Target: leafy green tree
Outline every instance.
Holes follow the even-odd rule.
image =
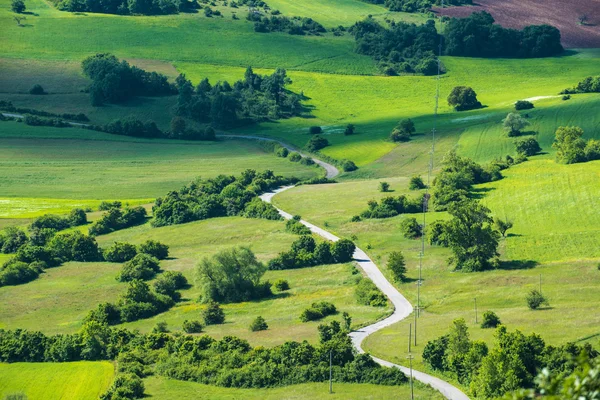
[[[171,135],[175,136],[176,137],[184,134],[186,130],[186,121],[182,117],[176,116],[171,119],[170,125],[170,129]]]
[[[534,138],[529,137],[515,141],[515,145],[517,153],[526,156],[532,156],[540,152],[541,148],[537,140]]]
[[[481,324],[481,328],[495,328],[501,324],[501,322],[497,314],[492,311],[487,311],[483,313],[483,320]]]
[[[358,168],[354,162],[350,160],[343,160],[341,165],[344,172],[349,172],[357,170]]]
[[[266,330],[268,329],[268,325],[264,318],[261,316],[259,316],[254,319],[250,325],[250,330],[253,332],[259,331]]]
[[[327,139],[319,135],[316,135],[312,137],[311,138],[305,146],[307,150],[311,152],[315,152],[329,145],[329,143]]]
[[[379,182],[379,191],[382,192],[388,192],[390,187],[390,184],[387,182]]]
[[[35,95],[42,95],[47,94],[41,85],[37,84],[35,84],[29,91],[30,94]],[[16,0],[17,2],[20,0]],[[14,1],[13,2],[14,4]]]
[[[405,275],[407,271],[405,264],[405,259],[401,251],[395,251],[388,255],[387,267],[391,271],[393,276],[396,281],[401,282],[405,281],[406,277]]]
[[[26,6],[24,1],[22,0],[12,0],[11,3],[11,10],[16,13],[22,13],[26,10]]]
[[[218,252],[212,258],[205,258],[196,266],[196,273],[201,292],[201,298],[202,302],[214,301],[237,302],[260,298],[270,294],[270,284],[266,285],[260,281],[267,268],[263,263],[259,262],[253,252],[248,247],[236,247]]]
[[[409,189],[412,190],[417,190],[424,189],[426,186],[423,181],[421,177],[422,176],[412,176],[410,180],[409,185]]]
[[[525,100],[518,100],[515,104],[515,110],[521,110],[532,109],[534,108],[534,104],[529,101]]]
[[[0,235],[0,243],[2,247],[2,253],[15,253],[21,246],[25,245],[28,239],[26,233],[22,230],[16,227],[7,227]]]
[[[518,113],[509,113],[503,121],[503,128],[507,133],[509,137],[519,136],[524,128],[530,125],[530,123]]]
[[[143,253],[148,254],[160,260],[166,259],[169,254],[169,246],[153,240],[147,240],[147,241],[139,245],[137,249],[139,253]]]
[[[587,143],[585,149],[584,148],[585,156],[586,160],[591,161],[596,160],[600,160],[600,140],[591,139],[587,141]]]
[[[403,220],[400,224],[400,230],[405,238],[411,239],[415,239],[421,236],[422,232],[421,226],[414,217],[410,217]]]
[[[355,244],[351,241],[347,239],[341,239],[333,244],[331,247],[331,253],[336,263],[343,263],[351,261],[353,259],[353,255],[356,248]]]
[[[350,332],[351,331],[351,327],[352,319],[348,312],[343,312],[342,314],[343,324],[343,328],[346,332]]]
[[[555,140],[552,146],[557,150],[556,157],[557,157],[557,161],[568,164],[585,161],[585,150],[586,142],[582,138],[584,131],[579,127],[572,126],[570,127],[559,127],[556,132]]]
[[[147,280],[152,278],[156,273],[160,271],[159,261],[155,258],[147,254],[139,253],[132,258],[131,260],[124,264],[122,269],[116,279],[122,282],[127,282],[135,280]]]
[[[79,226],[87,224],[87,216],[84,210],[80,208],[76,208],[72,209],[67,218],[68,222],[71,226]]]
[[[451,204],[448,211],[454,217],[446,222],[444,239],[454,254],[449,261],[455,265],[455,269],[467,272],[481,271],[491,268],[493,264],[492,260],[498,256],[497,248],[500,234],[491,227],[493,221],[490,215],[490,210],[474,200],[466,200]]]
[[[529,308],[533,310],[537,310],[540,306],[544,305],[548,305],[549,303],[547,299],[539,290],[535,289],[529,292],[526,298],[527,303]]]
[[[218,303],[214,302],[215,301],[210,301],[204,310],[202,310],[201,314],[206,325],[222,324],[225,320],[225,316],[224,312]]]
[[[119,263],[128,261],[135,257],[137,253],[136,247],[132,244],[121,242],[115,242],[112,246],[104,250],[103,254],[106,261],[113,262],[119,262]]]
[[[464,86],[458,86],[454,87],[448,97],[448,104],[453,107],[457,111],[462,111],[475,109],[483,107],[482,105],[477,99],[477,94],[472,88]]]
[[[315,135],[313,134],[318,134],[322,133],[322,128],[319,126],[311,126],[309,129],[309,133]]]
[[[202,325],[200,321],[194,320],[184,320],[182,327],[183,331],[189,334],[194,333],[198,333],[202,332]]]
[[[499,218],[495,218],[494,221],[494,226],[502,236],[502,237],[506,237],[506,232],[513,227],[513,223],[512,222],[507,220],[503,220]]]
[[[278,280],[274,282],[273,286],[277,291],[281,292],[286,291],[290,289],[290,286],[288,281],[284,279],[278,279]]]

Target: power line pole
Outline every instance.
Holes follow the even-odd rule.
[[[413,357],[411,353],[407,358],[409,359],[410,367],[410,380],[411,396],[411,400],[414,400],[414,395],[413,382],[412,363]]]
[[[416,311],[414,314],[414,321],[415,325],[414,328],[414,345],[416,348],[417,344],[417,319],[418,307]]]
[[[409,354],[411,351],[412,333],[412,324],[413,323],[409,324],[409,332],[408,349]]]
[[[332,350],[330,350],[330,360],[329,377],[329,393],[331,394],[333,393],[332,388]]]

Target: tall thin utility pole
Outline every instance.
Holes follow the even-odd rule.
[[[418,307],[417,310],[414,314],[414,321],[415,325],[414,330],[414,345],[416,348],[417,344],[417,319]]]
[[[411,353],[408,357],[409,358],[410,368],[410,380],[411,396],[411,400],[414,400],[414,395],[413,382],[412,363],[413,357]]]
[[[411,352],[412,332],[412,322],[409,326],[409,335],[408,346],[408,350],[409,354]]]

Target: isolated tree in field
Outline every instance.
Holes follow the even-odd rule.
[[[412,190],[417,190],[424,189],[426,186],[423,181],[421,177],[422,176],[412,176],[409,185],[409,189]]]
[[[35,84],[29,91],[30,94],[35,95],[42,95],[46,94],[45,90],[43,88],[40,84]]]
[[[407,271],[405,264],[405,260],[402,252],[398,251],[394,251],[388,255],[387,268],[391,271],[393,276],[396,281],[401,282],[405,281],[406,277],[405,275]]]
[[[329,143],[327,139],[319,135],[316,135],[311,138],[308,142],[306,146],[306,150],[313,152],[317,151],[329,145]]]
[[[355,126],[352,124],[348,124],[345,129],[344,134],[346,136],[354,134],[355,130]]]
[[[225,320],[225,316],[224,312],[218,303],[214,302],[215,301],[210,301],[205,309],[200,313],[204,321],[205,325],[222,324]]]
[[[379,182],[379,191],[382,192],[388,192],[390,187],[389,183],[387,182]]]
[[[444,236],[453,254],[449,261],[455,265],[455,269],[467,272],[479,271],[490,269],[493,265],[492,260],[498,256],[497,248],[500,235],[497,231],[493,230],[491,225],[493,221],[490,215],[490,210],[475,200],[467,199],[456,203],[452,203],[448,208],[449,213],[454,217],[446,222],[445,228],[446,232]]]
[[[506,236],[506,232],[513,227],[513,223],[512,222],[507,220],[503,220],[499,218],[495,218],[494,221],[494,227],[499,231],[503,238],[504,237]]]
[[[583,14],[578,17],[580,25],[585,25],[587,23],[588,19],[588,18],[587,14]]]
[[[415,239],[421,236],[422,232],[421,226],[415,218],[411,217],[412,218],[407,218],[402,221],[400,225],[400,229],[402,233],[406,238],[411,239]]]
[[[533,310],[537,310],[540,306],[545,305],[549,305],[549,303],[547,299],[539,290],[535,289],[534,289],[527,295],[526,300],[529,308]]]
[[[568,164],[585,161],[585,152],[586,142],[582,138],[584,131],[579,127],[572,126],[570,127],[559,127],[556,132],[555,140],[552,146],[557,150],[557,161]]]
[[[345,331],[349,332],[351,331],[351,327],[352,319],[348,312],[343,312],[342,315],[343,323],[343,327]]]
[[[475,109],[483,107],[482,105],[477,99],[477,94],[472,88],[464,86],[458,86],[453,89],[448,97],[448,104],[453,107],[457,111],[462,111]]]
[[[250,326],[250,330],[253,332],[259,331],[266,330],[268,329],[268,325],[264,318],[261,316],[257,316],[252,322]]]
[[[23,16],[15,16],[13,17],[16,22],[18,26],[24,26],[21,23],[21,21],[25,20],[27,18]]]
[[[515,104],[515,110],[521,110],[532,109],[534,108],[534,104],[529,101],[525,100],[518,100]]]
[[[499,324],[500,326],[501,322],[498,316],[492,311],[485,311],[483,315],[483,321],[481,324],[481,328],[496,328]]]
[[[392,131],[390,135],[390,139],[395,142],[404,141],[408,141],[412,135],[416,132],[416,129],[414,123],[411,119],[405,119],[400,121]]]
[[[253,252],[248,247],[236,247],[219,252],[210,258],[204,258],[196,267],[197,278],[201,289],[201,301],[206,302],[210,301],[231,302],[240,302],[260,298],[271,294],[270,283],[266,282],[261,284],[260,280],[266,271],[267,267],[257,260]]]
[[[26,6],[23,0],[12,0],[11,3],[11,10],[16,13],[22,13],[26,10]]]
[[[535,138],[529,137],[519,140],[515,141],[515,145],[517,153],[521,155],[528,156],[532,156],[540,152],[541,148],[538,142]]]
[[[507,133],[509,137],[520,136],[522,129],[531,124],[527,120],[517,113],[509,113],[503,121],[503,128]]]

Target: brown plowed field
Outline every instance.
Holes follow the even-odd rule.
[[[497,23],[505,27],[514,28],[522,28],[527,25],[533,25],[548,24],[557,27],[561,32],[563,46],[569,48],[590,48],[595,47],[600,48],[600,0],[474,0],[475,6],[452,7],[443,9],[435,8],[433,10],[449,16],[460,17],[467,17],[473,12],[485,10],[493,16]],[[587,14],[588,20],[586,25],[579,25],[579,15]]]

